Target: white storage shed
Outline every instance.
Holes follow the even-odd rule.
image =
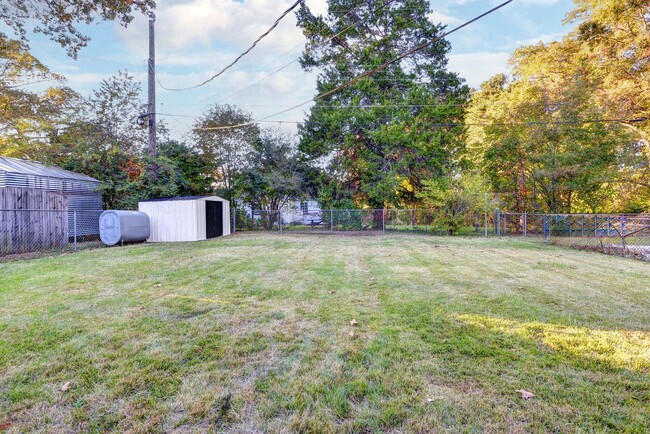
[[[146,241],[154,242],[195,241],[204,240],[230,234],[230,208],[229,201],[216,196],[191,196],[187,197],[177,197],[153,199],[139,202],[138,209],[149,216],[151,227],[150,236]]]

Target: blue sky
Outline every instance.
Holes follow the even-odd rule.
[[[266,29],[294,0],[158,0],[156,27],[157,73],[161,83],[167,87],[186,87],[200,83],[230,62]],[[240,106],[259,118],[267,116],[314,97],[316,76],[303,73],[295,60],[300,54],[304,39],[296,26],[294,14],[289,14],[277,29],[232,69],[206,86],[187,92],[170,92],[157,87],[157,113],[168,113],[176,116],[160,116],[168,125],[174,138],[183,139],[195,118],[209,106],[219,101]],[[520,46],[559,39],[571,29],[561,23],[573,6],[572,0],[516,0],[504,8],[450,36],[452,50],[449,60],[449,69],[458,72],[473,88],[496,73],[507,72],[507,61],[512,52]],[[148,25],[146,17],[138,17],[126,29],[114,23],[102,23],[81,27],[92,39],[89,45],[81,51],[76,61],[67,57],[64,50],[48,39],[36,36],[30,37],[32,49],[35,55],[55,72],[65,75],[69,86],[85,94],[98,87],[101,80],[126,69],[142,83],[143,93],[146,89],[147,39]],[[452,27],[476,16],[500,2],[489,0],[431,0],[432,10],[431,19]],[[301,121],[307,106],[273,118],[277,120]],[[314,11],[325,11],[325,0],[305,0]],[[270,73],[282,67],[281,71],[269,77]]]

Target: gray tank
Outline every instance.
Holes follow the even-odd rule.
[[[105,244],[111,246],[122,242],[129,243],[145,241],[150,235],[150,223],[149,216],[143,212],[135,211],[113,210],[107,210],[100,215],[99,222],[99,229],[101,241]]]

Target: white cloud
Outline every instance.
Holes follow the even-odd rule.
[[[462,21],[460,19],[450,15],[444,13],[439,11],[433,11],[428,14],[429,19],[432,23],[437,24],[449,25],[454,24],[458,24]]]
[[[271,25],[292,2],[285,0],[248,0],[242,3],[229,0],[191,0],[181,4],[166,0],[159,0],[156,12],[156,39],[157,51],[161,53],[184,53],[199,49],[217,52],[240,51],[246,48],[259,36],[268,29]],[[256,51],[264,50],[277,52],[291,48],[303,39],[300,30],[296,28],[294,14],[290,13],[282,21],[275,30],[258,45]],[[146,17],[137,17],[127,30],[119,33],[127,45],[137,52],[146,52],[148,27]]]
[[[474,88],[479,88],[482,83],[491,77],[499,73],[506,73],[509,71],[508,62],[511,54],[506,52],[477,52],[475,53],[453,54],[449,56],[448,70],[449,69],[460,74],[460,76],[466,79],[468,85]]]
[[[522,3],[526,4],[537,5],[549,6],[558,3],[559,0],[522,0]]]
[[[561,32],[557,32],[553,33],[542,34],[536,37],[519,40],[516,41],[516,45],[518,46],[536,45],[540,42],[547,44],[547,43],[561,39],[565,33]]]

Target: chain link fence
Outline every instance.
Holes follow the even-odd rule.
[[[91,211],[69,210],[35,210],[13,209],[11,210],[0,210],[0,261],[25,258],[60,252],[81,250],[80,249],[102,246],[99,236],[99,218],[102,212],[101,210]]]
[[[650,215],[584,215],[555,214],[545,216],[544,240],[552,244],[584,250],[598,251],[602,253],[628,257],[650,261]]]
[[[496,214],[491,212],[471,212],[455,215],[427,209],[338,209],[303,211],[297,210],[269,211],[265,210],[233,209],[232,232],[253,231],[268,231],[278,233],[302,233],[351,235],[362,234],[367,235],[389,233],[421,233],[435,235],[488,236],[497,234]]]
[[[416,233],[443,236],[524,237],[568,247],[636,258],[650,261],[650,215],[576,214],[554,214],[516,213],[488,210],[457,213],[447,210],[415,209],[384,209],[314,210],[310,211],[292,210],[272,211],[233,209],[232,232],[251,231],[266,231],[282,234],[314,234],[369,235],[391,233]]]
[[[379,235],[389,233],[416,233],[433,235],[519,237],[535,239],[557,245],[650,261],[650,215],[574,214],[535,214],[494,211],[454,213],[447,211],[424,209],[378,209],[314,210],[310,211],[292,210],[277,211],[232,209],[232,232],[261,231],[283,234]],[[99,236],[99,218],[101,211],[30,210],[0,210],[0,261],[71,251],[102,246]]]

